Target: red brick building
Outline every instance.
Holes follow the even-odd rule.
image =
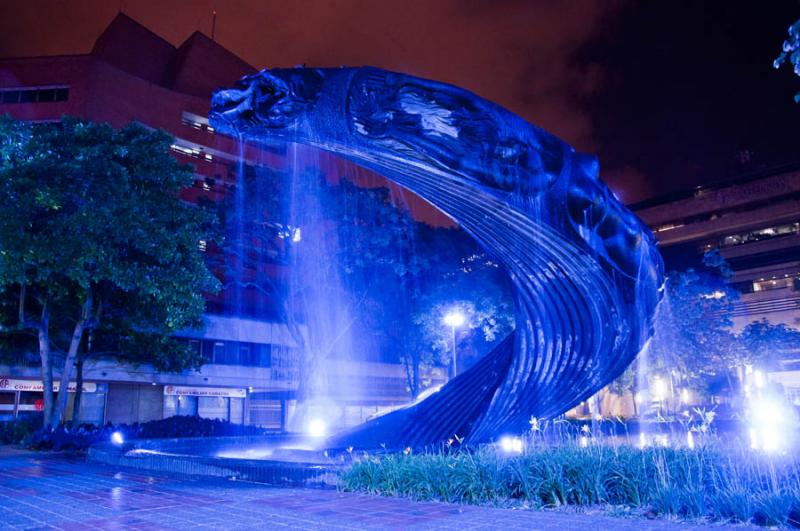
[[[207,120],[211,93],[217,88],[231,85],[240,77],[256,69],[198,31],[176,47],[121,13],[98,38],[91,52],[82,55],[0,59],[0,114],[9,114],[14,118],[42,122],[56,121],[65,114],[120,127],[134,121],[149,127],[164,129],[176,137],[172,148],[177,159],[195,166],[196,178],[194,188],[185,191],[184,198],[195,203],[201,195],[218,202],[234,186],[241,153],[245,164],[257,163],[275,168],[286,167],[284,157],[246,145],[242,153],[236,140],[214,133]],[[231,315],[225,307],[225,293],[209,298],[205,332],[185,334],[187,340],[210,360],[200,371],[182,374],[158,374],[145,367],[124,367],[113,361],[98,361],[86,367],[87,397],[83,402],[81,416],[85,421],[140,422],[180,413],[223,418],[278,428],[285,424],[287,405],[298,382],[290,350],[296,347],[285,325],[269,309],[277,302],[251,292],[243,293],[245,307],[258,297],[258,318]],[[366,402],[363,396],[342,396],[341,417],[347,424],[359,421],[379,407],[407,400],[402,368],[396,364],[362,363],[357,368],[341,362],[332,370],[340,383],[354,377],[367,380],[356,386],[340,385],[340,389],[370,389],[372,397]],[[20,415],[35,409],[37,371],[34,367],[0,366],[0,419]],[[417,216],[442,224],[448,223],[434,209],[417,198],[404,196]],[[283,266],[277,261],[263,260],[258,265],[267,274],[280,278]],[[320,161],[334,175],[340,163],[321,154]],[[365,173],[360,178],[385,184],[379,177]],[[199,242],[204,251],[215,252],[203,242]]]

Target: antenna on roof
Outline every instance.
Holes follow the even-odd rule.
[[[214,41],[215,37],[215,33],[216,21],[217,13],[216,9],[212,9],[212,21],[211,36],[211,40]]]

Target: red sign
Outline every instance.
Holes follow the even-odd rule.
[[[43,399],[36,399],[34,404],[36,411],[43,411],[44,407],[44,404]]]

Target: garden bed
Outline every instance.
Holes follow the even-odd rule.
[[[463,451],[372,457],[356,463],[341,475],[340,487],[345,490],[429,500],[472,504],[517,505],[535,508],[552,507],[594,509],[601,505],[614,513],[629,511],[646,514],[718,521],[746,522],[761,525],[800,526],[800,470],[798,459],[790,455],[769,455],[753,452],[745,446],[716,443],[691,450],[670,448],[593,445],[584,448],[577,444],[528,448],[520,455],[509,456],[490,446],[474,452]]]

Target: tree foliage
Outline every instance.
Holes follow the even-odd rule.
[[[657,311],[654,323],[654,333],[648,348],[639,355],[644,357],[641,363],[636,363],[610,386],[615,393],[633,392],[638,384],[648,384],[647,380],[658,377],[670,383],[674,392],[681,388],[689,388],[702,395],[707,393],[711,382],[727,380],[731,389],[740,369],[748,365],[777,369],[779,359],[784,355],[800,348],[800,332],[783,324],[774,324],[765,319],[751,322],[738,332],[734,329],[733,314],[741,294],[728,283],[733,272],[717,250],[705,254],[703,270],[672,271],[666,276],[664,298]],[[637,374],[638,370],[644,370],[647,374]]]
[[[470,326],[459,338],[465,342],[501,339],[510,329],[513,310],[503,271],[483,253],[471,238],[459,230],[434,228],[414,220],[406,208],[394,203],[388,188],[362,188],[343,176],[334,184],[312,168],[295,167],[287,171],[245,168],[240,182],[244,203],[233,193],[222,207],[227,248],[254,271],[243,284],[282,301],[280,318],[289,324],[296,342],[301,345],[299,401],[313,394],[314,373],[327,358],[340,356],[403,362],[406,369],[408,388],[415,397],[427,383],[422,377],[423,367],[449,363],[444,343],[450,332],[441,322],[441,308],[458,304],[471,315]],[[268,260],[281,264],[284,274],[278,279],[257,272],[256,260]],[[230,284],[236,284],[235,272],[229,269]]]
[[[0,297],[3,301],[0,331],[13,334],[36,333],[44,383],[45,422],[54,425],[61,421],[66,406],[67,388],[75,362],[90,348],[86,337],[94,337],[131,361],[154,363],[161,368],[176,370],[199,363],[189,352],[179,348],[168,336],[179,329],[197,325],[204,310],[203,292],[216,291],[218,283],[207,268],[198,249],[198,240],[205,238],[213,222],[213,215],[178,199],[179,190],[192,185],[192,169],[178,164],[169,152],[171,136],[133,124],[117,131],[106,125],[65,118],[58,124],[34,125],[2,117],[0,121],[0,191],[5,199],[0,205]],[[59,399],[54,404],[52,391],[53,363],[57,357],[63,358]]]
[[[738,360],[743,365],[751,365],[762,364],[774,369],[780,370],[780,360],[791,353],[800,351],[800,331],[794,328],[789,327],[782,323],[774,324],[765,319],[761,319],[750,323],[742,329],[737,338],[741,352]]]
[[[674,389],[678,386],[702,390],[711,376],[728,369],[732,361],[732,350],[734,346],[731,315],[739,293],[729,287],[720,276],[690,269],[682,272],[672,272],[667,277],[665,285],[665,298],[659,308],[654,325],[654,335],[646,352],[647,360],[647,369],[650,375],[662,377],[671,382]]]
[[[796,75],[800,76],[800,19],[787,28],[789,37],[784,41],[780,55],[774,60],[773,64],[774,68],[778,69],[785,63],[791,64]],[[795,102],[800,102],[800,91],[794,95]]]

